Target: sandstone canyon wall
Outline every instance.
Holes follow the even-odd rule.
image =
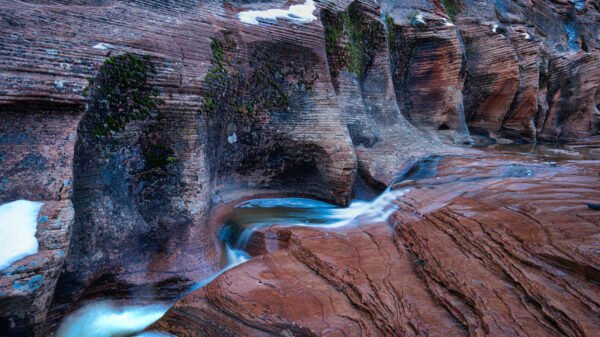
[[[11,336],[45,336],[51,334],[62,317],[80,304],[109,292],[128,298],[175,298],[182,289],[216,271],[223,257],[216,241],[218,225],[212,213],[214,206],[248,196],[275,195],[305,196],[346,205],[359,182],[379,191],[396,180],[404,164],[410,166],[417,158],[433,154],[462,152],[443,143],[450,141],[463,143],[477,137],[502,142],[571,141],[597,135],[600,127],[600,9],[596,1],[471,1],[467,0],[361,1],[316,1],[315,21],[300,23],[282,18],[248,25],[237,18],[241,11],[288,7],[301,1],[5,0],[0,3],[0,203],[21,199],[44,201],[38,228],[39,252],[0,271],[0,330]]]

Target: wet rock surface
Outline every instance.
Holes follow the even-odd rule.
[[[85,303],[108,296],[133,302],[142,299],[174,300],[184,289],[219,270],[223,256],[218,239],[220,205],[259,196],[305,196],[344,205],[356,194],[372,194],[401,179],[432,179],[434,173],[403,168],[438,166],[438,159],[421,160],[429,155],[471,153],[443,142],[469,143],[472,135],[493,143],[564,141],[586,149],[586,158],[597,158],[597,135],[600,128],[599,7],[594,1],[367,1],[315,1],[314,21],[298,22],[298,18],[259,19],[257,25],[240,22],[240,11],[285,8],[303,1],[205,1],[27,0],[2,3],[0,25],[0,203],[23,199],[45,202],[38,225],[39,253],[0,271],[0,331],[9,335],[51,335],[63,317]],[[361,327],[343,333],[387,334],[395,329],[409,331],[406,312],[388,298],[381,298],[335,324]],[[324,326],[299,328],[278,317],[276,329],[264,322],[243,324],[207,307],[203,312],[239,325],[231,333],[291,334],[330,333]],[[264,231],[265,243],[253,242],[253,251],[279,255],[291,265],[299,258],[292,254],[294,231],[275,227]],[[355,310],[345,294],[322,315]],[[472,330],[464,319],[440,315],[450,327]],[[388,240],[389,231],[375,226],[372,246]],[[557,149],[553,156],[581,159],[571,148]],[[518,178],[528,171],[519,167],[495,172]],[[375,257],[365,258],[365,270],[377,261]],[[558,332],[566,334],[586,332],[572,328]],[[370,236],[354,229],[358,241]],[[326,291],[330,281],[314,283]],[[298,276],[309,267],[294,266]],[[379,296],[357,290],[355,296]],[[321,230],[303,229],[307,237]],[[370,271],[382,279],[384,271]],[[207,330],[213,320],[206,317]]]
[[[183,298],[152,328],[182,336],[227,336],[242,335],[273,336],[290,335],[313,336],[469,335],[512,336],[594,336],[600,324],[598,317],[598,266],[597,251],[600,215],[585,204],[600,197],[597,187],[600,169],[597,161],[570,161],[553,164],[516,156],[482,154],[470,156],[441,158],[434,175],[400,182],[392,188],[409,188],[407,193],[395,201],[399,207],[388,223],[370,223],[366,221],[333,230],[301,227],[274,227],[259,232],[251,245],[256,256],[250,261],[226,272],[204,288]]]

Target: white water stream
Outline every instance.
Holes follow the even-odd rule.
[[[255,230],[261,227],[274,225],[295,226],[314,226],[333,229],[354,224],[359,220],[384,223],[397,208],[393,201],[404,194],[407,190],[388,190],[372,201],[353,201],[348,207],[344,208],[316,200],[300,198],[277,198],[249,200],[236,206],[227,225],[239,226],[243,229],[234,243],[224,240],[227,259],[227,265],[216,273],[192,286],[186,293],[202,288],[224,272],[252,258],[243,250],[247,241]],[[141,332],[164,315],[170,309],[170,304],[160,303],[149,305],[122,305],[110,299],[85,305],[64,319],[57,333],[56,337],[116,337],[132,335]],[[136,337],[148,337],[171,336],[160,332],[142,332]]]

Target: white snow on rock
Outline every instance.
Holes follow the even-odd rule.
[[[109,49],[111,49],[115,48],[111,45],[106,43],[99,43],[95,45],[91,48],[103,50]]]
[[[42,202],[34,202],[25,200],[24,199],[0,205],[0,271],[13,263],[27,256],[37,253],[38,249],[38,242],[35,236],[37,224],[37,218],[43,204]]]
[[[300,5],[293,5],[288,8],[290,9],[279,9],[257,10],[245,11],[238,14],[239,20],[244,23],[258,25],[259,23],[258,19],[272,20],[276,20],[279,18],[286,19],[298,23],[309,23],[317,20],[317,17],[312,14],[316,9],[316,7],[313,0],[306,0],[304,4]]]

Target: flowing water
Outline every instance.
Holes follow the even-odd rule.
[[[106,337],[127,336],[138,332],[146,328],[164,315],[169,308],[168,304],[156,304],[140,306],[122,306],[110,300],[91,303],[86,305],[67,317],[62,323],[57,333],[57,337]]]
[[[333,230],[338,227],[353,225],[359,220],[367,220],[371,222],[384,222],[398,207],[392,202],[406,193],[406,189],[393,190],[388,189],[373,201],[353,201],[348,207],[343,208],[317,200],[298,198],[276,198],[248,200],[236,206],[223,227],[221,235],[227,259],[227,263],[221,270],[207,278],[196,283],[181,296],[203,287],[227,270],[247,261],[251,258],[243,249],[254,231],[261,227],[274,225],[287,226],[315,226]],[[167,303],[157,303],[149,305],[122,305],[110,299],[87,304],[64,319],[57,333],[57,337],[107,337],[130,336],[143,330],[162,317],[171,306]],[[159,332],[143,332],[136,337],[148,337],[171,336]]]

